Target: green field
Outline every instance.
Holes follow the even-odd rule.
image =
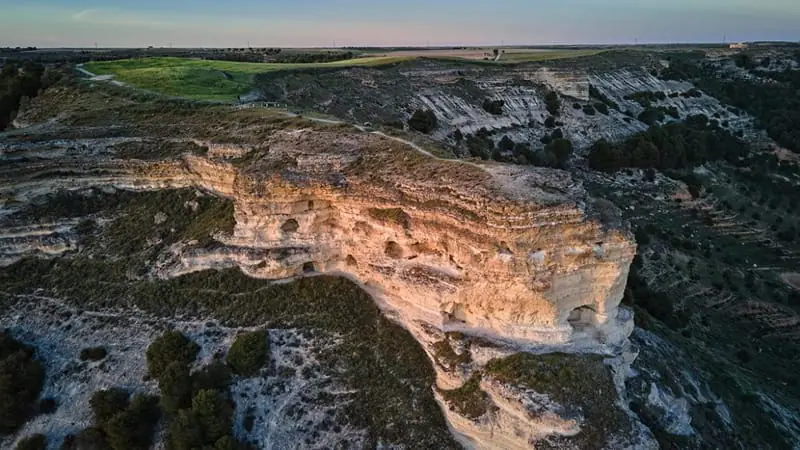
[[[322,63],[252,63],[165,57],[130,59],[101,62],[92,62],[85,64],[85,69],[97,75],[113,75],[116,80],[137,88],[172,96],[199,100],[222,101],[235,101],[238,96],[245,95],[252,89],[254,75],[279,70],[314,69],[360,66],[382,66],[423,57],[435,58],[453,61],[457,60],[472,63],[497,64],[481,60],[438,54],[434,52],[427,56],[425,50],[408,54],[362,57],[346,60]],[[509,49],[500,60],[500,64],[509,64],[588,56],[598,54],[603,50],[541,50]]]
[[[368,57],[324,63],[295,64],[291,63],[250,63],[165,57],[121,60],[104,62],[92,62],[85,64],[85,69],[97,75],[113,75],[116,80],[133,86],[137,88],[169,95],[199,100],[232,101],[250,91],[254,75],[271,71],[311,68],[329,68],[353,66],[376,66],[390,64],[410,59],[399,57]]]
[[[606,50],[598,49],[574,50],[549,50],[545,51],[539,50],[528,51],[521,49],[519,50],[507,50],[500,60],[499,63],[514,63],[531,62],[571,58],[575,58],[595,55],[601,53]]]

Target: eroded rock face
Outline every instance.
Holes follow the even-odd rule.
[[[214,252],[179,250],[159,268],[159,275],[166,277],[214,266],[222,260],[234,263],[253,276],[280,279],[311,272],[340,272],[358,279],[405,323],[421,321],[447,331],[463,331],[531,345],[620,345],[631,331],[631,314],[618,308],[635,248],[625,231],[605,229],[598,221],[588,219],[579,206],[581,191],[564,173],[525,171],[527,186],[509,183],[505,174],[461,163],[431,160],[381,138],[299,132],[273,141],[270,152],[253,166],[239,169],[227,162],[196,157],[139,168],[143,180],[182,187],[192,184],[234,199],[236,226],[233,236],[222,238],[228,247]],[[411,174],[393,170],[384,156],[397,151],[411,162]],[[384,150],[369,155],[365,150],[376,143]],[[259,168],[274,165],[270,173]]]
[[[387,314],[406,326],[432,355],[429,329],[480,336],[512,349],[578,351],[615,354],[625,347],[633,327],[632,312],[619,307],[635,247],[629,232],[600,222],[592,199],[563,171],[436,160],[400,143],[366,133],[303,129],[276,133],[261,147],[202,145],[210,149],[206,156],[190,155],[161,161],[121,160],[115,158],[114,142],[99,140],[85,144],[96,158],[90,161],[76,157],[88,149],[67,143],[50,154],[51,159],[28,165],[22,175],[14,176],[10,165],[0,189],[3,198],[27,199],[58,189],[106,188],[149,189],[195,187],[233,200],[236,223],[233,235],[216,237],[221,245],[201,249],[188,243],[174,245],[151,266],[153,276],[167,278],[204,269],[237,266],[251,276],[278,280],[317,273],[341,274],[357,280],[381,303]],[[580,432],[580,424],[552,414],[519,415],[532,397],[488,381],[481,383],[498,409],[490,422],[476,422],[444,407],[455,431],[464,430],[467,445],[481,447],[499,444],[506,448],[528,448],[537,440],[552,433],[567,436]],[[37,230],[27,229],[18,236],[26,242],[6,252],[18,238],[13,230],[2,237],[5,264],[27,253],[25,248],[36,248]],[[448,371],[436,366],[443,384],[463,382],[468,373],[457,369]],[[43,244],[52,241],[54,232],[68,235],[72,223],[42,228]],[[31,150],[4,146],[6,159]],[[492,427],[505,427],[503,441],[492,440]],[[70,176],[41,176],[56,167]]]

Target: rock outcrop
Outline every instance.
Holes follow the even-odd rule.
[[[233,235],[216,237],[222,245],[202,249],[186,242],[172,247],[151,268],[154,276],[167,278],[203,269],[237,266],[251,276],[278,280],[320,273],[340,274],[358,280],[380,303],[387,314],[407,327],[433,357],[430,332],[459,332],[516,350],[584,352],[620,354],[633,328],[632,312],[619,306],[636,247],[628,231],[600,222],[596,205],[566,172],[520,167],[439,160],[388,138],[330,128],[275,132],[261,147],[202,145],[213,150],[204,156],[192,155],[158,161],[122,160],[115,157],[114,141],[95,140],[85,146],[53,142],[53,158],[29,164],[23,172],[14,158],[29,149],[6,144],[3,157],[9,161],[0,189],[1,198],[22,200],[59,189],[81,189],[94,186],[135,190],[195,187],[233,200],[236,223]],[[509,425],[503,446],[524,448],[547,434],[572,435],[581,432],[578,422],[547,414],[521,414],[531,397],[487,380],[482,384],[498,411],[490,423]],[[454,430],[465,428],[466,443],[479,447],[489,445],[491,430],[445,407]],[[481,365],[475,363],[469,369],[437,367],[443,387],[462,382]],[[29,230],[22,235],[26,248],[44,248],[30,241],[37,233]],[[54,232],[69,232],[43,225],[41,234],[50,243]],[[20,257],[26,251],[18,245],[9,257]],[[13,232],[2,236],[3,243],[17,238]],[[530,428],[519,436],[513,430]]]

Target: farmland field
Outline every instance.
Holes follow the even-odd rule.
[[[324,63],[256,63],[165,57],[129,59],[86,63],[85,69],[97,75],[112,75],[114,79],[137,88],[172,96],[198,100],[221,101],[233,101],[249,92],[253,86],[253,77],[257,74],[281,70],[316,69],[358,66],[381,66],[415,59],[421,57],[482,62],[485,54],[491,54],[492,49],[459,50],[455,49],[435,50],[400,51],[372,54],[371,56]],[[508,48],[498,63],[518,63],[596,55],[603,50],[581,50],[563,49],[554,50],[519,48]]]
[[[113,75],[116,80],[139,88],[172,96],[189,98],[197,100],[232,101],[251,90],[253,75],[278,70],[287,70],[307,68],[329,68],[353,66],[375,66],[396,63],[410,58],[402,57],[368,57],[324,63],[253,63],[177,58],[152,58],[132,59],[102,62],[90,62],[85,65],[86,70],[98,75]]]

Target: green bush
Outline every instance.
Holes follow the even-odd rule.
[[[161,395],[160,404],[165,413],[175,413],[177,410],[188,407],[192,394],[192,379],[187,365],[180,362],[173,362],[164,370],[158,380]]]
[[[715,126],[703,116],[689,116],[683,123],[675,122],[664,125],[653,125],[646,131],[632,136],[625,142],[615,145],[603,140],[596,142],[590,149],[588,157],[590,167],[595,170],[612,171],[625,167],[654,168],[663,170],[687,168],[707,161],[724,160],[734,164],[743,164],[742,158],[749,154],[749,145],[732,135],[726,130]]]
[[[563,139],[555,139],[545,146],[545,150],[555,155],[557,167],[561,168],[565,168],[568,161],[572,153],[573,149],[571,141],[561,138]]]
[[[35,349],[16,340],[6,331],[1,331],[0,336],[0,436],[12,433],[26,422],[35,412],[37,399],[44,383],[44,370],[39,361],[34,358]]]
[[[129,407],[109,420],[104,429],[110,445],[113,450],[148,450],[152,444],[153,435],[161,414],[158,408],[158,397],[136,394],[131,401]]]
[[[554,117],[560,115],[560,100],[558,94],[554,91],[547,91],[545,98],[545,103],[547,111]]]
[[[502,115],[503,112],[504,102],[503,100],[492,100],[486,99],[482,106],[484,110],[491,114],[496,115]]]
[[[465,384],[456,389],[439,391],[443,399],[451,409],[464,416],[470,419],[476,419],[484,415],[489,409],[493,405],[488,395],[480,388],[481,374],[476,372]]]
[[[167,367],[171,364],[175,362],[188,366],[194,361],[199,350],[199,346],[187,338],[179,331],[174,330],[168,332],[154,340],[147,349],[146,356],[149,375],[154,378],[158,379]]]
[[[248,332],[239,334],[230,349],[227,355],[226,360],[234,373],[238,375],[250,377],[256,375],[261,368],[267,363],[269,356],[269,337],[266,330],[260,330],[258,331]]]
[[[114,416],[128,407],[130,394],[124,390],[117,388],[113,388],[95,392],[90,399],[89,403],[94,415],[96,424],[104,425]]]
[[[94,426],[83,429],[76,435],[68,435],[65,437],[61,446],[61,450],[106,450],[110,449],[105,432],[99,427]]]
[[[232,443],[236,443],[231,434],[233,409],[227,399],[219,392],[215,390],[202,390],[196,394],[192,400],[191,409],[180,410],[176,417],[169,424],[167,440],[167,449],[172,450],[190,450],[200,448],[212,448],[219,442],[225,448]]]
[[[46,450],[46,436],[39,434],[34,435],[30,436],[23,439],[18,442],[14,450]]]
[[[434,112],[426,109],[427,110],[416,110],[412,115],[408,122],[409,127],[414,130],[423,133],[429,133],[435,130],[438,126],[438,120]]]

